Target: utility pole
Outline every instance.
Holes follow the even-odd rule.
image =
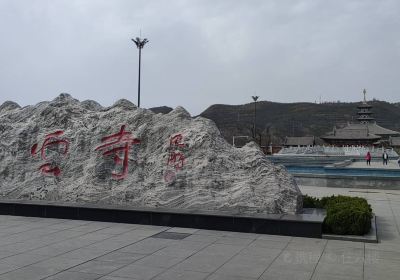
[[[139,63],[138,80],[138,100],[137,104],[140,109],[140,91],[141,73],[141,50],[148,41],[149,43],[148,39],[144,38],[143,40],[138,37],[135,38],[137,39],[131,39],[136,45],[139,50]]]
[[[256,104],[259,96],[252,96],[252,98],[254,102],[254,115],[253,130],[253,139],[256,139]]]

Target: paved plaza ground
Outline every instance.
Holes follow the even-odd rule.
[[[366,197],[371,204],[378,217],[379,244],[267,235],[165,227],[70,220],[48,219],[11,216],[0,216],[0,279],[72,279],[92,279],[115,280],[144,279],[224,279],[228,280],[281,279],[299,280],[306,279],[400,279],[400,191],[304,187],[303,193],[318,196],[342,194]],[[161,232],[180,232],[169,236],[163,233],[163,238],[153,236]]]
[[[375,161],[371,161],[371,165],[367,165],[366,162],[367,161],[361,161],[353,162],[349,165],[345,167],[352,168],[370,168],[377,169],[375,168],[384,169],[400,169],[400,167],[397,161],[398,160],[389,160],[387,165],[385,165],[384,166],[383,161],[377,160],[378,161],[373,160]]]

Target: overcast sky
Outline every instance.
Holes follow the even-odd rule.
[[[0,104],[8,99],[26,105],[52,99],[63,91],[81,100],[92,99],[107,107],[122,97],[137,103],[137,79],[138,51],[131,40],[140,33],[150,41],[142,51],[142,107],[182,105],[194,115],[200,113],[212,104],[243,104],[251,101],[251,95],[259,95],[261,100],[288,102],[326,100],[357,101],[362,99],[362,89],[367,87],[368,97],[395,102],[400,101],[400,0],[335,0],[327,1],[251,0],[171,1],[65,0],[0,0]]]

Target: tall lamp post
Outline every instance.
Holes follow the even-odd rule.
[[[141,71],[141,50],[148,41],[149,43],[148,39],[144,38],[145,39],[141,39],[138,37],[135,38],[137,39],[131,39],[136,45],[139,50],[139,63],[138,80],[138,107],[140,107],[140,89]]]
[[[258,99],[259,96],[252,96],[252,98],[254,102],[254,115],[253,130],[253,139],[256,139],[256,103]]]

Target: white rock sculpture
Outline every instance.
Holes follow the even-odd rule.
[[[44,200],[59,200],[73,202],[90,202],[138,206],[229,211],[249,213],[296,213],[302,208],[301,194],[292,176],[281,166],[277,166],[268,161],[256,144],[249,144],[242,148],[234,148],[222,138],[218,129],[212,121],[201,117],[192,118],[181,106],[166,114],[155,114],[149,110],[138,108],[127,100],[120,100],[110,107],[104,108],[94,101],[86,101],[80,102],[67,94],[62,94],[50,102],[42,102],[34,106],[19,107],[17,103],[7,102],[0,106],[0,194],[2,198]],[[119,139],[101,139],[119,132],[124,124],[126,132],[133,133],[123,137],[118,143],[102,148],[100,146]],[[46,139],[46,135],[59,131],[58,135]],[[124,155],[125,147],[129,148],[126,162]],[[177,138],[171,143],[171,137],[181,135],[182,139]],[[141,144],[132,142],[134,138],[139,139]],[[107,154],[113,148],[122,149],[118,152],[112,151]],[[123,166],[127,166],[125,174]]]

